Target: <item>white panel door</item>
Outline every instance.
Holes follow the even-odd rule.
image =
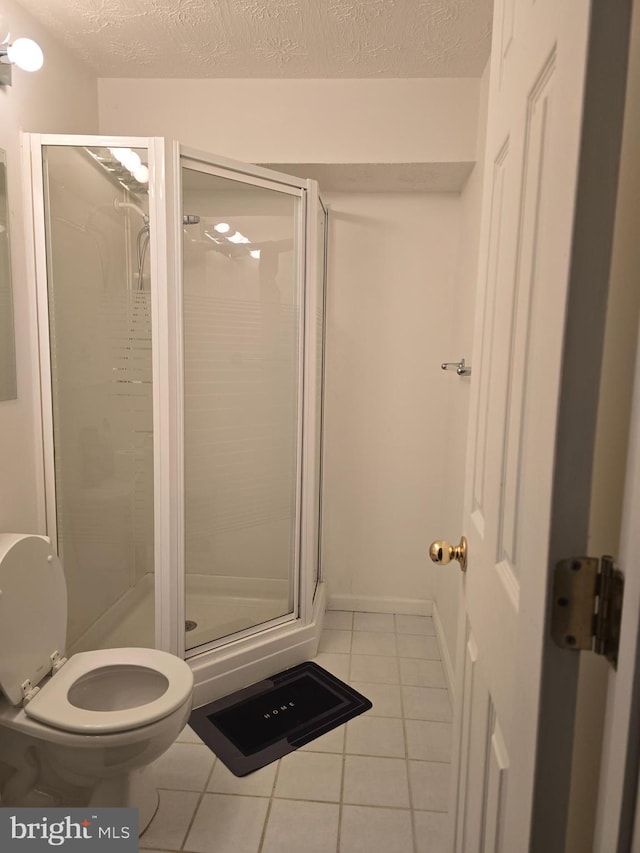
[[[620,117],[616,99],[605,88],[619,86],[616,62],[624,67],[625,12],[611,10],[614,33],[599,20],[604,4],[583,0],[498,0],[495,7],[471,404],[463,527],[468,543],[468,567],[462,583],[454,754],[454,851],[563,851],[577,670],[576,654],[551,647],[545,623],[551,566],[559,558],[585,549],[588,495],[607,280],[610,224],[612,213],[610,162],[594,169],[598,146],[590,129],[593,116],[603,119],[615,155]],[[598,224],[588,214],[598,202]]]

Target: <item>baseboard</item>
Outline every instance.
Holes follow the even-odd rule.
[[[361,612],[386,613],[396,613],[406,615],[432,615],[432,601],[423,599],[393,598],[370,596],[360,596],[345,594],[329,594],[327,610],[341,610]]]
[[[450,699],[453,707],[455,692],[455,676],[450,654],[446,641],[443,627],[436,603],[434,601],[432,609],[432,616],[437,640],[439,647]]]

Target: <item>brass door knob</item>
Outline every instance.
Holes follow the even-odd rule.
[[[433,562],[443,565],[448,564],[451,560],[455,560],[459,562],[461,571],[466,571],[467,565],[467,542],[466,537],[462,536],[459,544],[455,546],[443,540],[432,541],[429,551],[430,556]]]

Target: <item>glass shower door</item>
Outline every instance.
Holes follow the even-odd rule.
[[[32,166],[42,205],[36,223],[40,255],[39,300],[43,387],[43,418],[52,430],[45,437],[45,466],[50,498],[47,502],[47,530],[64,565],[68,602],[67,652],[77,653],[88,649],[155,645],[154,470],[154,395],[152,314],[154,310],[149,265],[144,263],[154,220],[150,215],[147,140],[45,136],[32,138]]]
[[[298,186],[242,174],[183,156],[181,164],[183,219],[183,306],[185,651],[222,642],[224,638],[292,618],[297,614],[300,512],[302,361],[303,191]]]

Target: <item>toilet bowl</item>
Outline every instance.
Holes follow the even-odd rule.
[[[156,649],[124,648],[89,651],[64,658],[67,608],[66,587],[61,565],[45,537],[16,534],[0,534],[0,688],[5,697],[0,697],[0,805],[72,806],[77,805],[138,807],[140,832],[150,821],[157,807],[157,793],[146,768],[172,744],[187,721],[192,707],[193,676],[190,668],[182,659]]]

